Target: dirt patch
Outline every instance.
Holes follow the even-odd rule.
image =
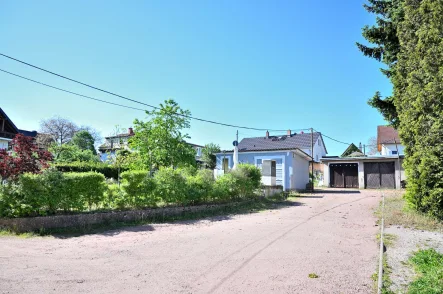
[[[392,271],[390,276],[391,282],[392,280],[391,290],[397,293],[406,293],[407,285],[414,279],[415,273],[408,261],[414,252],[420,249],[434,248],[441,253],[443,253],[443,234],[438,232],[432,232],[421,230],[416,230],[399,226],[395,227],[390,227],[385,229],[385,233],[397,236],[392,245],[387,250],[387,262]]]
[[[225,218],[211,218],[199,221],[140,226],[69,238],[40,237],[27,239],[8,237],[0,238],[0,293],[130,293],[140,292],[161,293],[366,293],[374,292],[371,277],[376,267],[378,247],[376,240],[378,229],[373,211],[380,201],[379,191],[359,191],[355,193],[331,193],[319,192],[308,197],[297,199],[302,205]],[[309,278],[310,273],[315,273],[318,278]]]

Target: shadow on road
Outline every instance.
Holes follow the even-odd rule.
[[[107,237],[113,237],[126,232],[131,232],[135,233],[155,231],[154,224],[177,225],[194,225],[203,222],[215,222],[231,220],[235,215],[249,214],[267,210],[276,210],[289,207],[307,205],[293,200],[262,200],[258,201],[253,201],[250,205],[242,206],[226,207],[222,209],[213,211],[203,211],[195,213],[185,213],[180,215],[165,217],[158,217],[151,219],[144,219],[143,221],[124,223],[120,222],[91,225],[86,227],[67,229],[60,231],[47,232],[45,235],[50,235],[58,239],[68,239],[92,234],[97,235],[101,235]]]

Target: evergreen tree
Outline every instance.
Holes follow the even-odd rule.
[[[404,0],[368,0],[369,4],[364,5],[365,9],[370,13],[376,14],[376,25],[370,27],[366,25],[363,29],[362,36],[374,46],[370,47],[357,42],[357,46],[364,55],[375,59],[385,64],[387,68],[382,68],[381,71],[390,79],[395,72],[395,65],[397,61],[400,50],[400,43],[397,34],[397,28],[399,24],[403,19],[403,4]],[[376,92],[374,96],[367,101],[369,105],[379,110],[385,119],[394,127],[398,127],[399,121],[397,112],[393,96],[383,98],[380,92]]]
[[[396,66],[396,71],[393,77],[395,104],[400,118],[399,133],[405,147],[405,168],[408,178],[406,198],[418,209],[443,219],[443,61],[443,0],[406,0],[404,6],[404,20],[398,28],[398,35],[401,47]]]

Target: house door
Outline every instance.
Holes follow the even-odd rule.
[[[330,187],[341,188],[358,188],[358,163],[345,163],[343,164],[330,164]]]
[[[395,189],[395,162],[368,162],[364,164],[365,180],[365,188],[390,188]]]
[[[227,158],[223,158],[222,161],[222,168],[224,172],[224,173],[228,172],[229,168],[229,159]]]

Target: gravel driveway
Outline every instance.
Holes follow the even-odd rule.
[[[375,239],[378,229],[373,211],[380,201],[379,192],[369,190],[341,192],[337,190],[330,190],[299,199],[293,206],[251,214],[208,219],[200,221],[140,226],[91,235],[67,238],[45,237],[30,238],[0,237],[0,293],[6,293],[229,293],[371,293],[373,289],[371,276],[376,270],[378,248]],[[307,276],[313,272],[320,277],[313,280]]]

